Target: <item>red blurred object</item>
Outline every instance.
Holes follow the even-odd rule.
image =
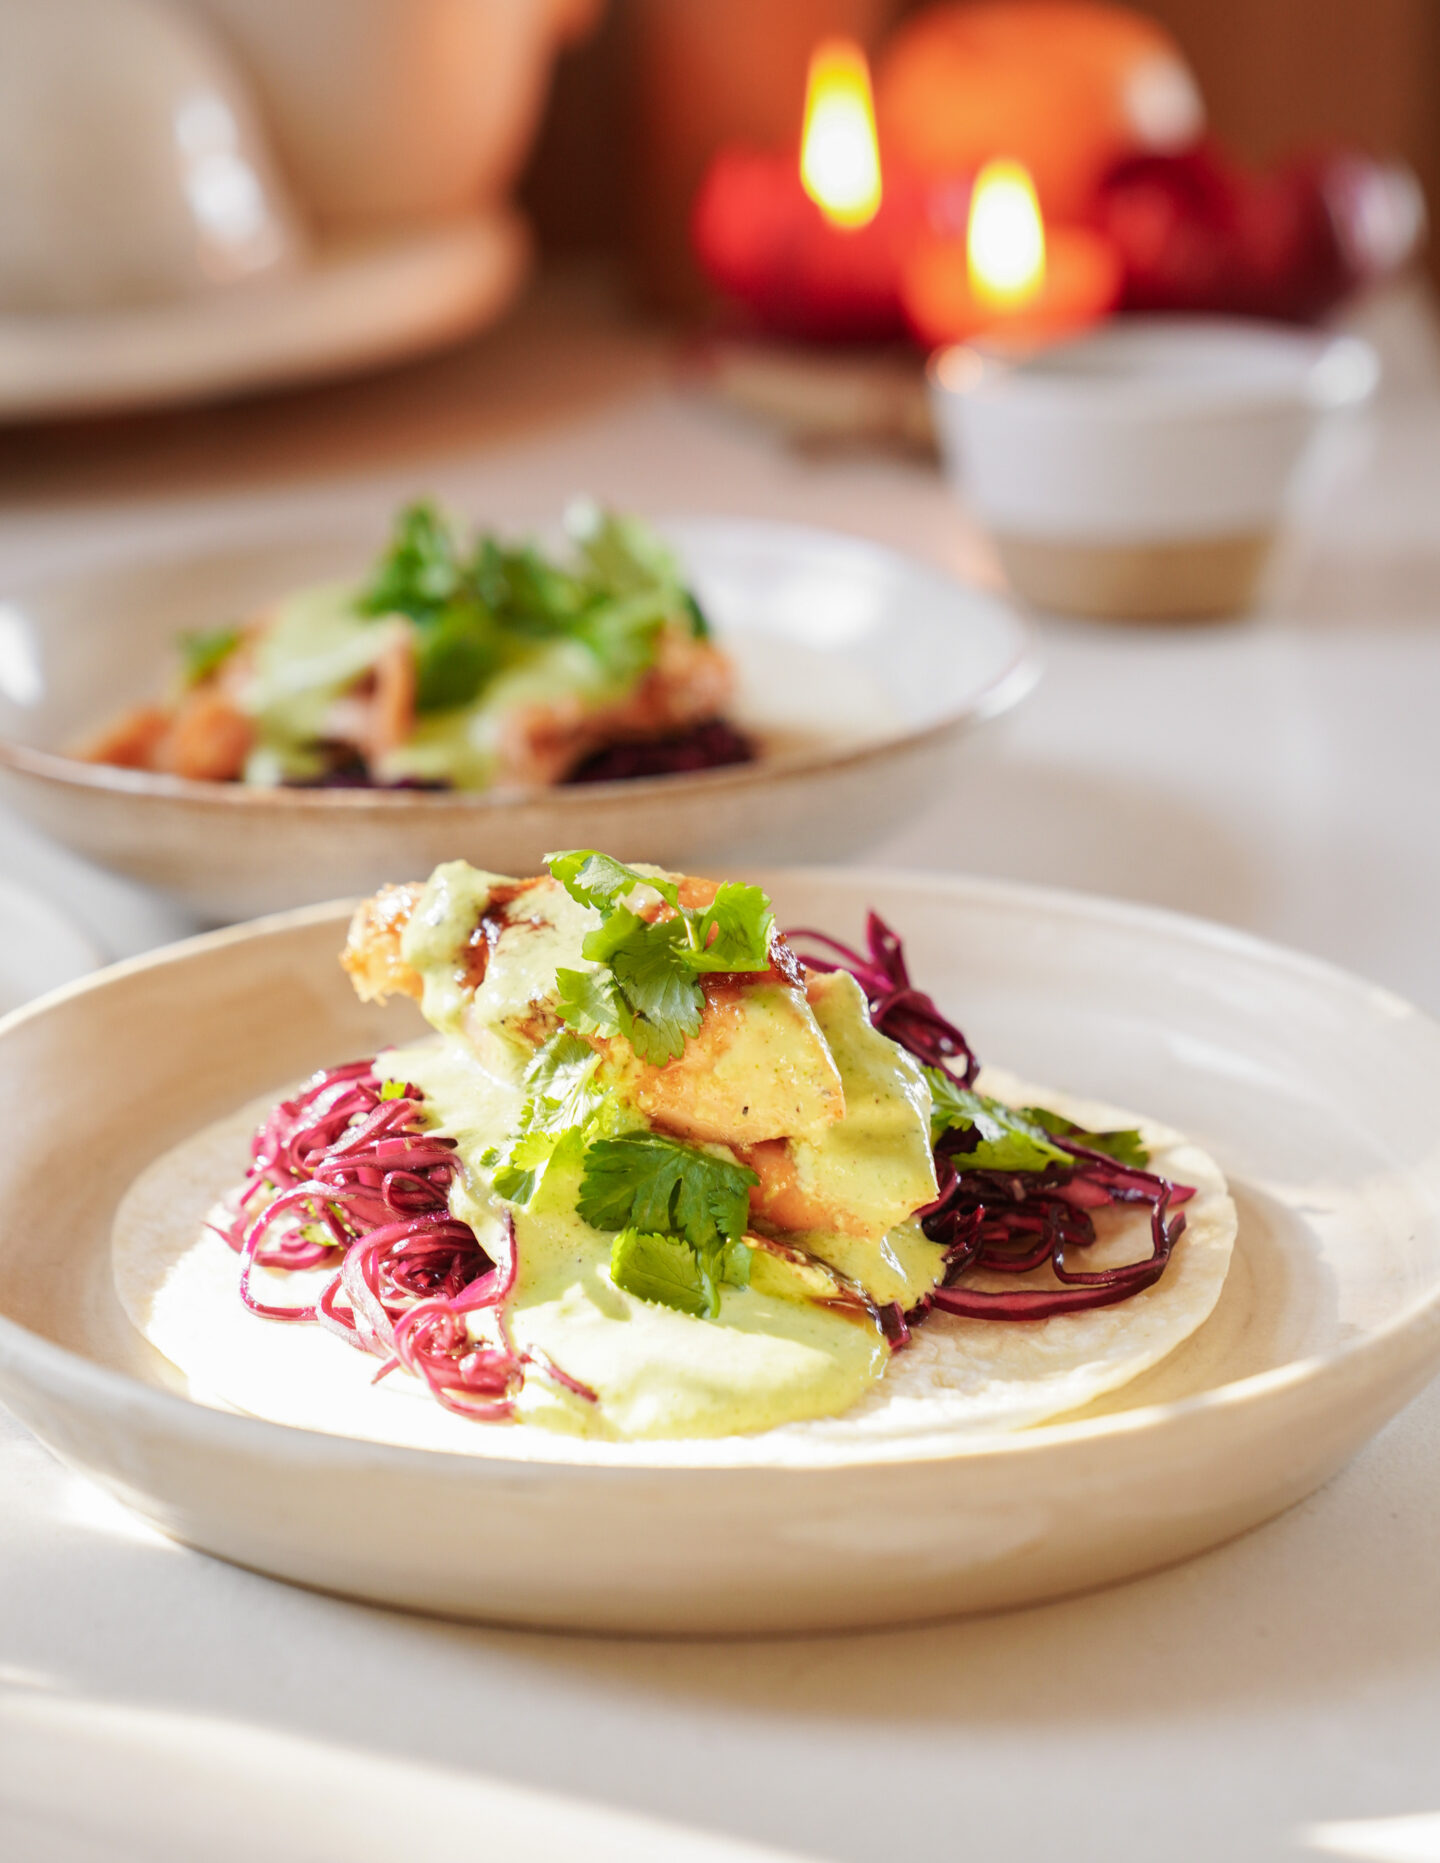
[[[1351,153],[1315,153],[1267,174],[1255,175],[1232,164],[1212,141],[1179,155],[1134,157],[1114,167],[1098,191],[1094,221],[1122,254],[1124,310],[1207,312],[1304,322],[1316,319],[1364,284],[1393,273],[1419,248],[1425,228],[1423,197],[1410,170]]]
[[[897,286],[902,262],[918,230],[921,203],[915,188],[886,163],[882,204],[871,222],[854,230],[830,224],[801,186],[798,147],[781,153],[732,148],[718,153],[705,176],[693,210],[692,229],[695,251],[713,284],[742,305],[769,331],[809,340],[862,341],[895,337],[906,329]]]
[[[1076,227],[1048,228],[1045,278],[1034,299],[1014,308],[999,309],[977,297],[971,284],[965,239],[923,239],[909,256],[902,273],[901,294],[911,333],[928,348],[985,335],[1012,347],[1026,348],[1077,334],[1111,312],[1119,302],[1122,280],[1119,258],[1111,244],[1095,231]]]

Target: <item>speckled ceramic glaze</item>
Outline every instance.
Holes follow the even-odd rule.
[[[1030,1601],[1117,1579],[1200,1551],[1279,1512],[1324,1481],[1433,1374],[1440,1346],[1440,1028],[1398,999],[1335,970],[1223,929],[1131,906],[990,883],[855,873],[763,873],[781,917],[857,934],[868,902],[881,903],[906,940],[912,967],[988,1058],[1059,1087],[1135,1107],[1189,1133],[1225,1167],[1241,1214],[1235,1260],[1214,1316],[1168,1360],[1077,1417],[1013,1434],[748,1465],[666,1444],[610,1462],[580,1446],[542,1463],[407,1450],[290,1429],[200,1404],[124,1320],[111,1285],[108,1243],[118,1198],[158,1153],[250,1097],[413,1030],[414,1009],[362,1007],[334,962],[346,910],[322,907],[204,938],[100,974],[0,1023],[0,1395],[45,1441],[178,1539],[280,1577],[411,1608],[511,1622],[610,1630],[747,1632],[895,1622]]]

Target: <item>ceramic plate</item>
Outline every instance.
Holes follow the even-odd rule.
[[[369,890],[387,878],[409,877],[458,854],[494,871],[533,872],[551,848],[585,844],[698,869],[731,860],[841,858],[876,842],[931,786],[958,780],[957,762],[970,727],[1017,702],[1037,673],[1025,626],[1005,602],[877,545],[832,534],[756,522],[699,520],[664,526],[743,678],[735,716],[756,733],[765,752],[756,764],[702,773],[493,796],[426,792],[247,789],[82,764],[55,753],[124,706],[164,690],[178,632],[224,624],[290,588],[359,571],[375,552],[375,535],[266,545],[209,557],[71,576],[0,602],[0,776],[12,801],[43,829],[95,860],[159,887],[216,920]]]
[[[1129,905],[987,882],[802,870],[763,875],[781,918],[858,936],[867,903],[882,898],[921,978],[988,1059],[1055,1086],[1146,1112],[1185,1131],[1222,1163],[1241,1211],[1236,1258],[1215,1314],[1170,1358],[1119,1393],[1066,1420],[1006,1435],[959,1435],[799,1462],[676,1462],[673,1445],[634,1445],[622,1464],[564,1454],[541,1463],[411,1450],[291,1429],[197,1402],[122,1316],[109,1275],[110,1226],[125,1187],[159,1153],[251,1097],[413,1030],[413,1006],[362,1007],[335,964],[346,911],[320,907],[197,940],[108,971],[0,1023],[0,1396],[53,1447],[178,1539],[277,1576],[394,1605],[516,1623],[628,1631],[771,1631],[897,1622],[1042,1599],[1175,1561],[1255,1525],[1315,1489],[1428,1380],[1440,1354],[1440,1027],[1392,996],[1321,964],[1220,928]]]
[[[524,275],[529,242],[518,220],[500,209],[472,217],[322,249],[311,266],[291,277],[208,297],[125,311],[41,316],[0,315],[0,422],[87,415],[219,397],[361,371],[439,347],[490,321],[509,304]]]

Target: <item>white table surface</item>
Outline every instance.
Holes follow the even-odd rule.
[[[420,1621],[292,1590],[163,1542],[0,1416],[0,1854],[18,1859],[376,1859],[431,1854],[582,1858],[1054,1859],[1440,1858],[1440,1387],[1432,1387],[1334,1483],[1279,1521],[1189,1565],[1093,1596],[994,1618],[881,1635],[715,1645],[534,1636]],[[876,858],[1079,886],[1195,911],[1327,955],[1440,1011],[1440,394],[1423,325],[1400,316],[1388,398],[1334,450],[1261,614],[1243,623],[1167,630],[1042,622],[1043,685],[977,752],[964,795],[934,798]],[[854,528],[972,575],[989,576],[987,552],[932,469],[900,458],[796,456],[763,429],[674,385],[660,347],[587,307],[545,300],[463,354],[361,386],[217,415],[0,439],[0,588],[63,565],[370,511],[379,525],[400,496],[422,488],[497,519],[535,515],[583,487],[644,511],[725,510]],[[42,890],[117,956],[189,930],[176,911],[82,865],[0,816],[0,874]]]

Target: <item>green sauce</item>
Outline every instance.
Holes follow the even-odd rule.
[[[532,1360],[518,1414],[554,1429],[614,1437],[698,1437],[750,1432],[846,1410],[883,1374],[889,1352],[874,1314],[841,1295],[830,1270],[865,1289],[876,1303],[913,1305],[940,1277],[943,1253],[908,1218],[937,1194],[929,1136],[930,1092],[920,1067],[871,1026],[862,993],[847,975],[834,975],[813,990],[813,1006],[772,982],[756,982],[723,1049],[694,1070],[694,1105],[725,1116],[724,1131],[787,1136],[802,1188],[835,1217],[833,1227],[788,1239],[806,1252],[798,1261],[757,1251],[749,1287],[725,1286],[716,1318],[701,1319],[617,1289],[608,1272],[613,1236],[590,1227],[576,1212],[580,1169],[558,1162],[547,1171],[527,1208],[513,1207],[518,1276],[505,1312],[511,1338]],[[502,1221],[484,1155],[516,1132],[525,1100],[524,1067],[554,1025],[556,967],[586,967],[579,947],[600,916],[551,885],[519,896],[475,991],[465,981],[471,936],[501,879],[455,861],[435,870],[402,936],[402,954],[423,978],[423,1013],[445,1038],[380,1058],[383,1072],[418,1084],[440,1129],[456,1139],[464,1171],[450,1204],[487,1245],[501,1246]],[[644,1079],[616,1050],[605,1075],[620,1124],[643,1124]],[[547,1360],[598,1394],[593,1404],[545,1374]]]
[[[360,613],[355,584],[336,582],[297,592],[277,605],[271,622],[258,639],[253,673],[239,701],[256,723],[256,743],[246,764],[245,781],[268,786],[322,775],[326,762],[316,743],[328,734],[331,710],[375,665],[396,635],[409,636],[413,624],[404,616]],[[493,783],[505,721],[524,708],[571,695],[590,707],[621,698],[637,683],[634,671],[617,677],[579,640],[557,639],[507,645],[509,661],[483,688],[475,702],[419,715],[407,740],[380,758],[372,774],[382,783],[408,778],[447,783],[458,789],[482,789]]]
[[[548,1176],[534,1208],[514,1211],[519,1273],[506,1311],[512,1337],[521,1349],[544,1355],[597,1393],[598,1405],[576,1396],[543,1375],[543,1358],[527,1380],[518,1404],[521,1418],[571,1433],[615,1437],[705,1437],[751,1432],[847,1409],[883,1374],[889,1352],[877,1324],[806,1300],[755,1288],[725,1288],[717,1320],[701,1320],[636,1298],[614,1287],[607,1271],[612,1238],[588,1226],[574,1212],[578,1175]],[[457,1043],[424,1043],[380,1057],[377,1068],[388,1077],[411,1080],[423,1090],[440,1130],[456,1138],[465,1168],[465,1181],[451,1196],[452,1208],[485,1238],[499,1239],[482,1154],[517,1117],[523,1094],[517,1083],[494,1076]]]
[[[445,781],[457,788],[486,788],[494,779],[502,736],[509,718],[526,707],[573,695],[587,705],[599,705],[624,693],[633,682],[608,679],[592,653],[575,641],[563,640],[538,644],[524,652],[486,684],[480,697],[473,704],[420,715],[409,739],[386,755],[379,773],[387,782],[408,776],[425,781]]]
[[[461,860],[442,864],[434,870],[401,935],[401,956],[423,979],[422,1013],[432,1026],[444,1034],[458,1033],[472,993],[465,984],[469,942],[501,877],[476,869]]]
[[[896,1300],[909,1307],[938,1282],[943,1268],[942,1251],[907,1218],[938,1194],[929,1129],[931,1092],[919,1064],[871,1025],[862,992],[849,974],[836,973],[811,982],[812,1007],[842,1077],[846,1108],[844,1120],[793,1139],[790,1148],[801,1187],[817,1202],[843,1217],[843,1226],[797,1234],[795,1241],[862,1286],[882,1305]]]

